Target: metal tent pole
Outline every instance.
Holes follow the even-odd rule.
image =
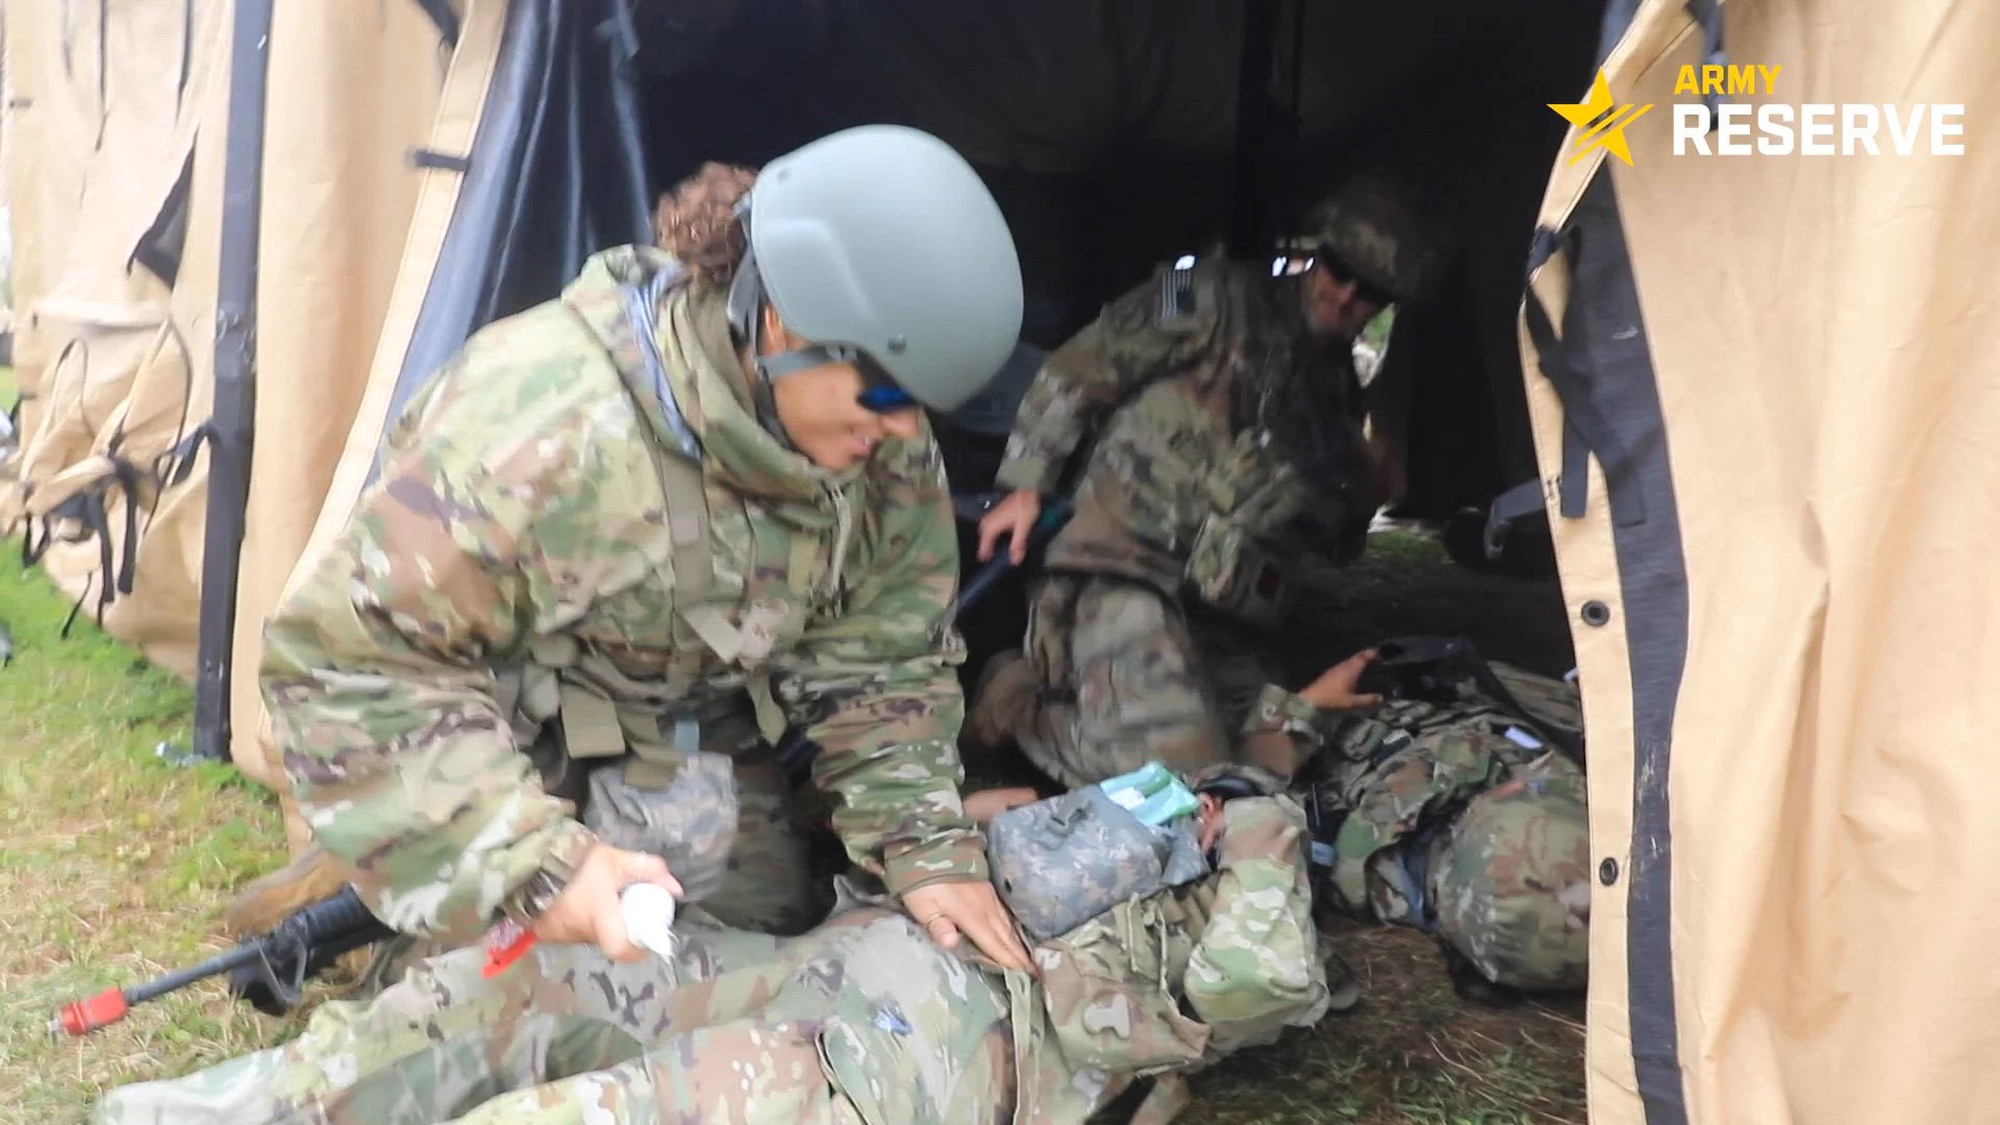
[[[235,0],[219,258],[212,419],[211,471],[208,485],[200,599],[194,754],[214,761],[230,761],[230,684],[241,546],[244,531],[254,435],[256,307],[266,115],[269,40],[274,0]]]

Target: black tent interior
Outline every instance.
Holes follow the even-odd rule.
[[[1023,259],[1029,302],[1024,344],[1052,348],[1158,262],[1192,251],[1267,254],[1313,196],[1368,164],[1391,163],[1425,188],[1456,234],[1458,263],[1445,290],[1427,304],[1398,310],[1384,373],[1404,365],[1411,388],[1408,514],[1446,516],[1535,475],[1514,326],[1534,217],[1565,123],[1544,107],[1586,90],[1607,18],[1607,0],[1543,0],[1518,6],[1439,0],[1008,0],[514,0],[498,65],[442,253],[401,366],[394,407],[481,325],[554,295],[594,250],[648,237],[654,197],[707,160],[757,164],[840,126],[883,120],[921,126],[958,147],[981,170],[1009,218]],[[1004,384],[984,423],[943,427],[955,490],[989,485],[1010,403]],[[227,694],[227,636],[205,622],[203,697]],[[233,558],[214,551],[209,580],[233,590]],[[222,721],[213,715],[196,741],[214,744]],[[427,4],[450,40],[449,8]]]

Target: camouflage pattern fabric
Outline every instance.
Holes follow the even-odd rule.
[[[360,871],[359,889],[373,911],[398,930],[454,941],[474,940],[540,869],[564,876],[595,837],[538,779],[496,691],[496,668],[540,661],[548,645],[568,646],[562,685],[574,698],[644,706],[665,717],[768,681],[777,706],[823,748],[813,772],[851,857],[899,894],[932,881],[988,877],[978,833],[960,806],[958,637],[944,622],[959,577],[955,527],[935,440],[887,441],[864,466],[834,476],[784,448],[762,429],[728,335],[723,294],[682,285],[639,299],[674,263],[661,252],[630,246],[597,254],[560,298],[484,328],[421,391],[388,437],[380,473],[325,551],[309,562],[267,625],[261,684],[288,775],[318,845]],[[670,510],[659,457],[697,457],[707,513]],[[676,605],[677,548],[706,535],[714,572],[699,604]],[[688,641],[696,610],[727,623],[741,644],[727,654]],[[632,331],[634,307],[648,313],[658,330]],[[744,809],[758,803],[739,774]]]
[[[1247,762],[1288,777],[1322,741],[1311,705],[1276,684],[1275,642],[1210,613],[1186,609],[1148,587],[1121,579],[1059,575],[1041,581],[1031,602],[1026,661],[1013,676],[1033,679],[1033,690],[1020,690],[1000,680],[1011,672],[997,667],[973,703],[976,724],[1012,737],[1036,767],[1073,789],[1135,770],[1151,759],[1180,772],[1222,762]]]
[[[1295,278],[1275,279],[1251,264],[1216,261],[1164,271],[1111,303],[1096,321],[1051,355],[1023,400],[997,480],[1005,487],[1049,491],[1078,468],[1073,517],[1046,549],[1047,577],[1032,596],[1027,653],[1039,684],[1037,713],[977,725],[1012,730],[1036,765],[1068,785],[1087,784],[1154,759],[1179,770],[1230,759],[1256,761],[1280,772],[1312,746],[1301,705],[1271,684],[1266,726],[1245,731],[1219,718],[1209,637],[1196,637],[1188,619],[1204,615],[1231,626],[1270,629],[1297,598],[1303,563],[1312,556],[1350,558],[1372,505],[1357,491],[1368,476],[1360,431],[1361,394],[1346,347],[1320,345],[1307,334]]]
[[[987,824],[988,853],[996,889],[1019,925],[1036,941],[1056,937],[1120,904],[1208,874],[1194,820],[1183,817],[1161,826],[1145,824],[1096,785],[1091,785],[1003,812]]]
[[[1383,169],[1375,168],[1362,171],[1309,209],[1307,239],[1318,252],[1340,258],[1363,279],[1386,290],[1402,302],[1421,298],[1435,289],[1446,266],[1450,243],[1450,230],[1409,203],[1415,185]]]
[[[663,857],[683,888],[682,902],[699,903],[716,893],[727,879],[740,816],[734,762],[727,756],[696,751],[664,785],[651,786],[633,778],[635,762],[592,772],[589,797],[583,823],[609,845],[628,851],[650,852]]]
[[[1215,874],[1185,887],[1129,901],[1034,951],[1045,1005],[1037,1034],[1046,1035],[1075,1074],[1053,1083],[1048,1076],[1022,1088],[1037,1090],[1043,1106],[1080,1086],[1094,1090],[1104,1076],[1132,1077],[1206,1066],[1235,1051],[1273,1041],[1288,1027],[1311,1026],[1328,1010],[1328,989],[1311,912],[1304,809],[1285,795],[1237,798],[1224,805],[1225,824]],[[1079,1114],[1051,1113],[1054,1120],[1079,1120],[1089,1111],[1079,1104]],[[1162,1099],[1178,1096],[1172,1085],[1154,1091]]]
[[[1464,812],[1439,833],[1428,852],[1428,882],[1436,932],[1487,980],[1527,990],[1579,990],[1586,987],[1591,886],[1590,843],[1584,777],[1568,759],[1552,752],[1512,770],[1506,781],[1470,799]]]
[[[1351,913],[1432,931],[1494,983],[1522,989],[1580,988],[1586,969],[1590,855],[1583,778],[1576,766],[1507,713],[1467,688],[1462,703],[1391,700],[1368,713],[1327,717],[1328,749],[1309,769],[1303,786],[1328,822],[1336,823],[1329,886],[1338,903]],[[1495,674],[1531,698],[1559,699],[1568,686],[1495,663]],[[1546,707],[1551,714],[1576,713],[1573,705]]]
[[[1000,982],[939,949],[905,917],[877,908],[848,910],[805,937],[782,939],[716,927],[692,908],[677,927],[675,958],[619,966],[583,946],[538,947],[495,979],[482,978],[483,951],[466,949],[427,962],[368,1005],[332,1001],[318,1010],[300,1039],[180,1079],[127,1086],[111,1093],[95,1107],[99,1125],[291,1125],[414,1125],[448,1121],[486,1123],[722,1120],[748,1123],[1007,1122],[1014,1105],[1007,995]]]
[[[539,947],[495,978],[483,977],[484,950],[463,948],[423,963],[373,1001],[323,1003],[298,1040],[184,1076],[114,1089],[94,1109],[97,1125],[302,1125],[637,1121],[1082,1123],[1144,1074],[1195,1068],[1318,1019],[1328,1004],[1307,879],[1305,811],[1272,783],[1227,803],[1214,873],[1176,889],[1134,899],[1034,950],[1041,977],[1000,971],[968,948],[964,958],[943,952],[903,915],[848,887],[833,915],[805,936],[784,938],[724,927],[697,905],[679,912],[673,958],[616,966],[587,946]],[[1134,1121],[1165,1123],[1187,1099],[1185,1086],[1168,1080],[1157,1085]]]

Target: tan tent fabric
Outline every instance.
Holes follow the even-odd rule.
[[[78,493],[100,493],[108,509],[114,562],[123,561],[126,496],[112,472],[120,460],[148,472],[205,413],[196,350],[209,322],[204,312],[130,259],[141,237],[154,222],[187,158],[212,92],[224,5],[155,0],[111,6],[108,26],[97,26],[98,7],[9,4],[8,68],[16,93],[7,110],[17,250],[14,265],[17,374],[25,396],[18,486],[0,497],[0,525],[32,516],[36,535],[51,529],[58,539],[43,562],[57,583],[94,608],[106,581],[98,542],[60,543],[89,529],[68,518],[46,525],[41,519]],[[106,627],[168,667],[191,674],[196,625],[189,614],[199,557],[175,550],[171,533],[156,543],[141,535],[131,596],[116,599],[105,615]],[[190,258],[213,252],[211,241],[190,240]],[[141,508],[151,509],[154,488],[141,480]],[[104,41],[106,68],[99,74],[98,41]],[[142,510],[141,532],[152,523]]]
[[[415,4],[356,5],[349,0],[288,0],[276,6],[272,34],[258,304],[256,443],[238,592],[232,687],[233,759],[245,772],[270,785],[280,780],[261,746],[262,710],[256,693],[261,627],[309,537],[368,381],[369,368],[403,256],[406,233],[423,173],[409,158],[430,136],[448,57],[432,24]]]
[[[1584,518],[1553,520],[1590,723],[1593,835],[1606,872],[1593,905],[1589,1062],[1593,1122],[1966,1122],[1993,1117],[2000,981],[1985,920],[2000,915],[1984,860],[2000,850],[2000,784],[1984,766],[1996,719],[1996,662],[1981,644],[1994,542],[1990,445],[2000,430],[2000,309],[1985,295],[1988,249],[2000,242],[2000,121],[1980,112],[2000,101],[2000,9],[1986,0],[1728,0],[1729,61],[1783,66],[1780,102],[1966,103],[1964,158],[1671,157],[1675,68],[1700,61],[1701,35],[1679,0],[1646,0],[1606,67],[1617,100],[1657,103],[1630,131],[1634,166],[1596,157],[1554,168],[1541,222],[1560,228],[1602,170],[1616,187],[1664,421],[1672,503],[1647,515],[1677,525],[1680,559],[1640,560],[1686,571],[1685,667],[1671,687],[1671,740],[1643,733],[1635,668],[1660,636],[1635,624],[1659,607],[1627,601],[1635,566],[1593,463]],[[6,155],[14,229],[14,285],[28,496],[0,496],[0,523],[100,481],[114,451],[146,467],[209,414],[231,6],[224,0],[120,0],[101,29],[96,5],[6,0]],[[412,148],[466,153],[483,112],[509,0],[467,0],[454,53],[413,3],[283,0],[275,18],[259,298],[258,442],[242,571],[232,704],[239,767],[276,786],[254,680],[262,618],[339,525],[364,479],[458,190],[458,173],[411,165]],[[192,672],[207,457],[147,509],[134,593],[113,603],[106,625],[165,665]],[[173,290],[127,261],[193,151],[187,250]],[[1524,338],[1538,459],[1552,495],[1560,488],[1565,413]],[[974,121],[973,143],[1041,167],[1066,167],[1064,141]],[[47,567],[71,592],[95,596],[97,544],[56,547]],[[1535,273],[1533,287],[1559,325],[1570,302],[1569,263],[1560,254]],[[1638,912],[1633,880],[1659,871],[1665,898]],[[1634,840],[1642,806],[1666,811],[1660,829]],[[1065,121],[1077,137],[1105,130],[1102,114]],[[974,117],[1010,108],[1011,94],[964,107]],[[1213,138],[1227,117],[1211,106],[1196,133]],[[187,84],[176,48],[192,12]],[[1176,73],[1166,54],[1145,59],[1152,78]],[[1591,602],[1609,608],[1601,626],[1581,620]],[[968,78],[924,63],[927,81]],[[113,64],[100,87],[98,41]]]
[[[394,182],[402,200],[397,251],[378,280],[380,304],[371,307],[366,352],[349,376],[367,376],[347,383],[358,394],[344,406],[341,425],[326,432],[338,441],[316,462],[322,485],[317,493],[295,492],[293,498],[311,496],[311,503],[289,516],[286,551],[267,551],[255,622],[279,602],[292,577],[309,568],[313,554],[336,529],[358,494],[386,416],[398,368],[456,199],[460,176],[448,170],[420,170],[407,163]],[[506,12],[505,0],[475,1],[464,11],[458,45],[442,75],[431,72],[422,134],[404,139],[399,154],[421,145],[445,154],[468,151],[497,55]],[[284,784],[262,703],[256,692],[254,669],[261,657],[260,632],[250,616],[247,579],[240,601],[232,706],[235,736],[231,754],[240,768],[281,790]],[[306,830],[286,796],[286,822],[289,840],[295,852],[307,843]],[[421,34],[406,34],[406,46],[424,41]],[[260,436],[267,425],[260,409]]]
[[[1965,156],[1673,158],[1669,130],[1677,67],[1700,62],[1701,39],[1676,0],[1648,3],[1608,69],[1615,100],[1659,106],[1629,130],[1633,167],[1611,161],[1665,415],[1689,594],[1688,642],[1667,776],[1635,777],[1629,651],[1646,640],[1628,636],[1601,473],[1593,471],[1588,518],[1555,521],[1567,603],[1606,602],[1609,624],[1575,629],[1590,735],[1593,831],[1600,853],[1630,872],[1637,850],[1671,855],[1672,998],[1686,1102],[1684,1120],[1723,1123],[1992,1121],[1999,1103],[2000,985],[1988,921],[2000,917],[1991,860],[2000,850],[2000,775],[1990,767],[2000,712],[1992,631],[1996,438],[2000,438],[2000,308],[1991,300],[1990,249],[2000,243],[2000,118],[2000,8],[1980,0],[1917,0],[1889,9],[1859,0],[1731,0],[1725,44],[1732,63],[1782,64],[1776,102],[1966,103]],[[1590,1057],[1592,1122],[1648,1121],[1635,1091],[1632,1032],[1647,1014],[1629,1007],[1625,878],[1593,903]],[[1559,467],[1561,409],[1547,384],[1529,375],[1545,477]],[[1632,839],[1634,784],[1668,786],[1670,836]],[[1569,214],[1595,162],[1556,169],[1542,222],[1555,227]],[[1565,273],[1559,257],[1535,280],[1560,325]]]

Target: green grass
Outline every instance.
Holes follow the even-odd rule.
[[[178,770],[154,756],[161,742],[185,749],[189,740],[192,693],[183,682],[148,665],[80,617],[67,640],[58,635],[70,604],[37,572],[23,571],[15,555],[0,567],[0,620],[10,628],[16,655],[0,673],[0,714],[8,717],[0,754],[0,902],[7,905],[0,965],[0,1103],[9,1121],[80,1121],[96,1094],[120,1082],[180,1073],[266,1043],[287,1027],[229,1002],[216,980],[135,1009],[125,1021],[81,1039],[53,1039],[45,1026],[59,1006],[110,987],[134,984],[222,951],[215,915],[234,887],[285,860],[284,836],[274,799],[226,767],[206,763]]]

